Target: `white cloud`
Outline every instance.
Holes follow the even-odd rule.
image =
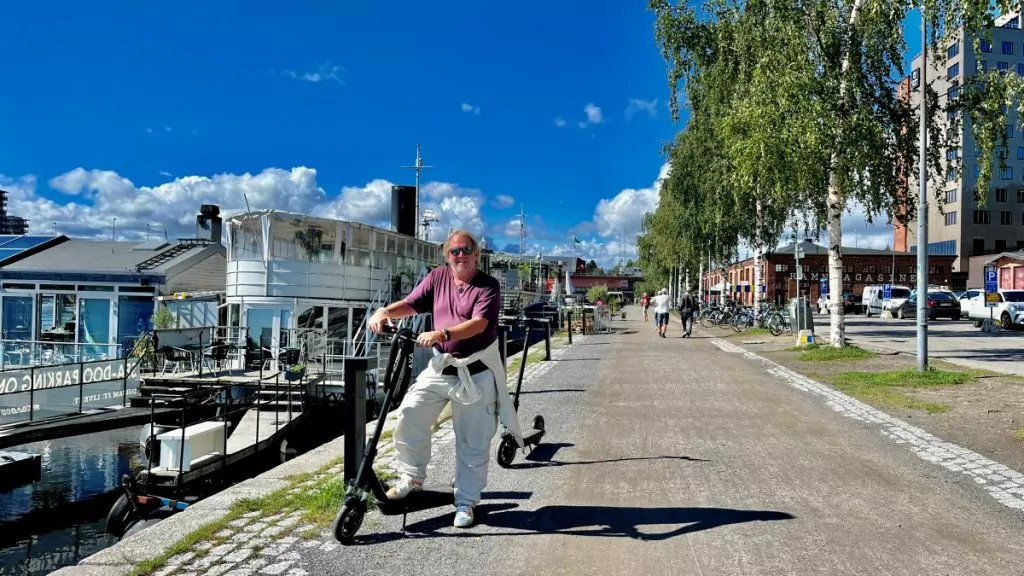
[[[331,81],[340,84],[345,84],[340,75],[343,71],[343,67],[327,63],[323,63],[317,65],[313,71],[300,72],[293,70],[284,70],[283,74],[292,78],[317,84],[323,82]]]
[[[658,99],[656,98],[652,100],[645,100],[633,98],[629,100],[629,104],[626,109],[625,113],[626,119],[631,119],[637,113],[641,111],[646,111],[653,119],[656,115]]]
[[[557,117],[553,122],[555,126],[560,128],[565,126],[567,125],[567,121],[560,117]]]
[[[65,194],[78,196],[75,201],[66,203],[55,202],[39,194],[35,176],[12,178],[0,174],[0,188],[10,191],[8,212],[28,219],[32,230],[51,230],[51,222],[56,222],[60,233],[82,238],[109,238],[110,222],[118,217],[118,232],[128,238],[145,238],[148,225],[166,229],[170,238],[192,236],[195,218],[201,204],[219,204],[223,217],[246,212],[246,198],[253,210],[270,208],[324,217],[356,220],[385,227],[390,224],[391,182],[379,178],[361,186],[344,187],[337,195],[329,195],[318,185],[316,169],[296,167],[289,170],[269,168],[257,174],[221,174],[213,176],[185,176],[154,186],[138,186],[113,171],[78,168],[50,179],[50,186]],[[480,191],[448,183],[428,182],[422,188],[421,210],[432,209],[440,220],[435,223],[433,237],[438,237],[437,231],[459,226],[481,234],[486,227],[481,211],[485,198]]]
[[[584,108],[587,119],[579,122],[579,128],[585,128],[589,125],[596,125],[604,122],[603,116],[601,108],[592,103],[588,103]]]
[[[609,199],[601,199],[596,207],[593,219],[597,232],[603,237],[610,237],[621,231],[627,239],[632,240],[639,233],[643,216],[648,212],[652,212],[657,208],[659,200],[660,182],[668,176],[669,166],[666,162],[660,169],[658,177],[649,187],[640,189],[624,189],[615,196]]]
[[[505,209],[509,208],[515,204],[515,199],[511,196],[502,194],[497,196],[493,199],[492,204],[493,206],[499,209]]]
[[[461,104],[461,110],[464,112],[471,113],[476,115],[480,115],[480,106],[474,106],[465,102]]]

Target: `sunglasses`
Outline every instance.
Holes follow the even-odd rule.
[[[449,249],[449,253],[454,256],[459,256],[460,254],[465,255],[470,255],[474,252],[472,247],[456,247]]]

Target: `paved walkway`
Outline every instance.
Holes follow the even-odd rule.
[[[203,566],[188,559],[164,573],[249,575],[264,574],[340,574],[446,576],[451,574],[856,575],[1017,574],[1024,565],[1019,552],[1024,511],[1013,507],[1024,491],[1024,476],[941,441],[923,448],[910,438],[916,430],[829,390],[821,390],[699,331],[694,339],[681,340],[678,320],[671,325],[668,339],[656,338],[653,324],[636,321],[643,314],[634,307],[624,321],[614,321],[620,333],[582,338],[546,365],[544,377],[528,386],[520,409],[524,423],[540,412],[547,420],[547,443],[506,471],[493,463],[484,503],[478,510],[479,525],[469,530],[452,529],[453,510],[445,508],[410,514],[407,535],[400,534],[401,517],[367,517],[356,546],[340,547],[327,536],[305,540],[291,535],[256,553],[243,521],[235,538]],[[453,433],[446,424],[435,441],[430,483],[446,484],[453,471]],[[941,452],[990,471],[976,478],[939,464]],[[287,533],[288,518],[279,518],[277,533]]]

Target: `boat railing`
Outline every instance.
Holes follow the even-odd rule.
[[[163,404],[180,403],[177,421],[180,426],[181,442],[178,448],[177,472],[174,482],[175,497],[179,497],[181,493],[184,463],[186,434],[189,428],[209,422],[223,423],[224,439],[218,459],[205,461],[200,467],[218,463],[223,467],[230,455],[228,451],[229,425],[233,415],[243,414],[252,409],[260,410],[261,405],[276,403],[284,399],[287,406],[288,424],[294,419],[292,399],[298,394],[300,414],[305,404],[304,390],[312,383],[304,374],[295,381],[281,380],[280,376],[273,382],[265,382],[261,379],[247,384],[229,384],[206,387],[182,394],[170,394],[156,393],[151,396],[149,436],[147,443],[147,466],[143,489],[148,490],[153,467],[155,450],[157,443],[157,406]],[[213,415],[192,420],[188,419],[189,411],[207,409],[215,403],[224,405]],[[258,451],[260,442],[260,416],[256,420],[253,443]],[[281,421],[274,412],[274,434],[267,439],[275,437],[280,429]],[[242,391],[241,398],[235,398],[234,392]],[[264,395],[264,390],[272,393]],[[162,410],[161,417],[167,413]]]
[[[36,365],[8,369],[0,373],[0,425],[6,425],[45,421],[81,413],[86,410],[111,407],[116,405],[127,406],[129,394],[137,394],[137,387],[129,389],[129,380],[137,377],[135,370],[138,360],[127,356],[122,358],[95,360],[70,364]]]

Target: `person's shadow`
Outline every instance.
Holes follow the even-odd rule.
[[[513,463],[507,467],[511,469],[523,469],[582,465],[605,464],[636,461],[659,460],[669,460],[699,462],[706,462],[709,460],[684,456],[672,456],[666,455],[652,456],[623,457],[598,460],[580,460],[572,461],[554,460],[555,454],[561,449],[573,447],[573,443],[541,443],[524,457],[527,462]]]

